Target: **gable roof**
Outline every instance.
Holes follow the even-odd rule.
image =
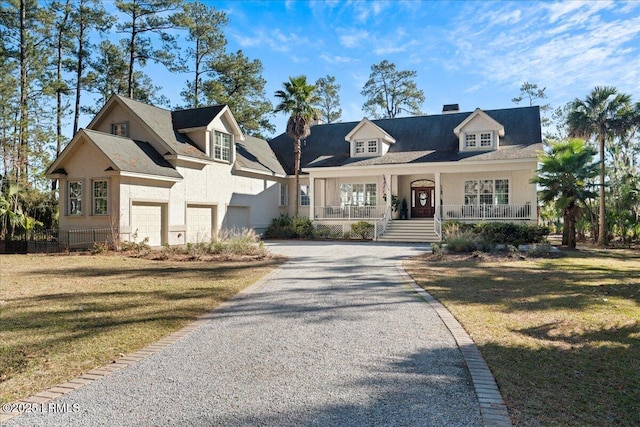
[[[379,134],[384,142],[391,143],[395,143],[395,139],[385,131],[370,120],[365,117],[344,137],[344,140],[350,142],[359,130],[365,127],[371,127],[374,132]]]
[[[168,149],[168,153],[159,153],[163,155],[171,154],[202,159],[208,158],[187,136],[177,132],[173,125],[171,111],[115,94],[110,99],[100,112],[91,122],[87,128],[92,128],[93,124],[106,113],[110,104],[117,102],[129,109],[135,115],[147,126],[148,130],[157,136],[160,142],[164,143]]]
[[[176,179],[183,178],[149,143],[141,141],[135,141],[131,139],[88,129],[81,129],[54,162],[47,170],[47,175],[54,175],[61,172],[66,158],[76,144],[83,140],[93,143],[108,159],[116,171],[157,176]]]
[[[249,136],[245,136],[245,140],[240,142],[236,141],[236,166],[243,170],[257,171],[274,175],[284,176],[286,173],[273,151],[266,141],[261,139]]]
[[[174,128],[178,130],[183,129],[187,129],[205,127],[214,119],[218,116],[225,106],[226,105],[213,106],[187,109],[172,111],[171,114]]]
[[[505,134],[501,137],[499,150],[489,151],[459,152],[459,141],[453,130],[474,112],[471,112],[375,120],[371,121],[397,140],[383,156],[368,158],[351,158],[349,154],[349,145],[344,143],[344,138],[361,122],[353,122],[318,125],[312,127],[310,136],[302,141],[302,153],[301,164],[303,168],[314,167],[365,166],[376,164],[424,163],[481,160],[507,160],[525,158],[535,158],[538,150],[542,148],[539,106],[494,110],[489,110],[482,112],[504,126]],[[293,174],[293,141],[287,134],[281,134],[270,141],[269,144],[288,173]]]

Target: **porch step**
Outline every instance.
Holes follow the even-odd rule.
[[[384,234],[378,238],[379,241],[394,242],[414,242],[418,243],[431,242],[439,242],[440,240],[434,230],[434,221],[431,219],[414,219],[412,220],[398,220],[390,221]]]

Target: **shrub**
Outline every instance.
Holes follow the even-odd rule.
[[[271,223],[264,234],[265,238],[276,239],[289,239],[298,238],[309,239],[314,237],[314,228],[310,219],[306,217],[291,217],[285,214],[281,214],[279,217],[273,218]]]
[[[124,251],[129,251],[134,252],[138,254],[146,253],[150,250],[150,246],[148,244],[150,238],[146,237],[140,242],[137,242],[138,233],[137,230],[132,235],[132,241],[126,241],[122,243],[121,248]]]
[[[458,230],[456,231],[450,231],[444,240],[447,251],[456,253],[473,252],[480,249],[483,246],[480,242],[480,238],[477,234],[470,230],[462,231]]]
[[[351,238],[368,239],[372,239],[374,231],[374,225],[366,221],[359,221],[359,222],[351,224],[351,229],[350,236]]]

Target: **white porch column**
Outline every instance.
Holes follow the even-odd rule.
[[[310,204],[309,207],[309,217],[312,221],[315,220],[315,199],[316,195],[315,186],[315,180],[310,174],[309,176],[309,192],[310,190],[309,199]]]
[[[439,218],[443,218],[441,216],[441,174],[440,172],[436,172],[434,173],[435,177],[435,204],[436,214]]]
[[[537,184],[530,184],[531,186],[531,207],[530,218],[531,220],[536,222],[537,224],[538,218],[538,212],[537,189]],[[532,175],[530,176],[534,177],[538,174],[536,170],[532,170]]]

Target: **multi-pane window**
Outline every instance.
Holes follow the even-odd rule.
[[[372,183],[370,184],[341,184],[340,188],[341,200],[341,205],[343,206],[367,206],[365,205],[373,206],[377,204],[377,184]]]
[[[471,134],[467,133],[466,135],[465,133],[465,146],[468,148],[472,148],[476,147],[476,142],[477,144],[476,138],[476,134]]]
[[[111,126],[111,134],[120,136],[127,137],[129,136],[128,127],[128,123],[126,122],[122,122],[124,123],[112,123]]]
[[[495,180],[471,180],[465,181],[464,188],[464,197],[465,205],[488,205],[509,204],[509,182],[505,179],[499,179]]]
[[[356,141],[355,146],[355,152],[356,154],[360,154],[365,152],[365,142],[363,141]]]
[[[82,182],[78,181],[71,181],[68,185],[68,211],[69,215],[82,215],[83,211],[82,202]]]
[[[377,153],[378,149],[378,144],[376,140],[370,140],[369,142],[368,140],[367,151],[369,153]]]
[[[484,132],[480,134],[480,146],[483,147],[488,147],[492,146],[492,134],[489,132]]]
[[[106,215],[108,212],[108,185],[106,180],[104,181],[93,181],[93,215]]]
[[[214,138],[214,158],[218,160],[226,161],[230,161],[231,157],[231,135],[219,131],[215,131]]]
[[[300,206],[309,206],[310,204],[310,200],[309,185],[300,185]]]
[[[280,206],[287,206],[288,204],[288,185],[285,183],[281,183],[279,184],[280,198]]]

